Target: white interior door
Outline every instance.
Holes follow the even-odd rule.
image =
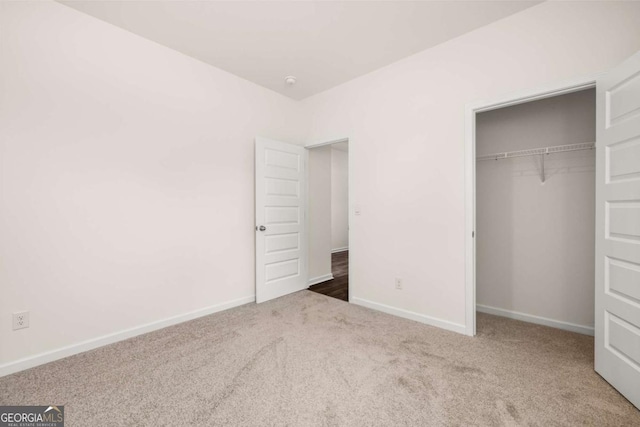
[[[597,147],[596,192],[596,233],[595,370],[636,406],[640,409],[640,51],[597,82]]]
[[[256,240],[256,301],[259,303],[307,288],[307,248],[305,224],[306,206],[306,168],[308,152],[303,147],[263,138],[256,138],[255,170]]]

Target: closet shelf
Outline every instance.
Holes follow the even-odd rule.
[[[575,151],[593,149],[595,148],[595,142],[588,143],[583,143],[564,145],[522,150],[490,154],[476,157],[477,161],[495,160],[527,156],[549,154],[563,152]]]
[[[519,157],[539,155],[541,156],[541,181],[544,185],[546,179],[545,168],[544,155],[555,153],[585,150],[590,150],[595,148],[595,142],[591,142],[589,143],[583,143],[555,146],[523,150],[490,154],[476,157],[477,161],[495,160]]]

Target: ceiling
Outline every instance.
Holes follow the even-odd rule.
[[[71,1],[59,0],[59,2],[83,12],[295,99],[301,99],[328,89],[403,58],[535,5],[541,1],[231,1],[113,1],[109,0]],[[297,76],[297,83],[293,86],[286,85],[284,79],[288,75]]]

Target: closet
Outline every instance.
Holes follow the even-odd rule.
[[[477,114],[476,127],[476,305],[477,311],[504,316],[593,335],[594,314],[595,188],[595,90],[590,89]]]

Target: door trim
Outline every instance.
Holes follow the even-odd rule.
[[[353,278],[351,265],[352,261],[353,236],[352,227],[353,224],[352,219],[352,212],[354,207],[353,200],[353,152],[352,148],[353,140],[348,137],[344,137],[336,139],[317,143],[311,143],[304,146],[304,148],[308,150],[338,143],[347,142],[348,146],[348,205],[349,209],[348,220],[349,257],[348,290],[348,301],[350,304],[353,300],[352,288],[353,290]],[[307,215],[305,227],[307,236],[310,236],[309,223],[309,215]],[[309,192],[307,188],[307,196],[306,205],[309,206]],[[309,184],[309,168],[307,168],[307,187]],[[306,281],[310,281],[308,277]]]
[[[595,88],[597,79],[605,73],[599,73],[521,91],[489,100],[470,103],[465,106],[464,166],[465,176],[464,198],[465,202],[465,335],[476,336],[476,254],[475,239],[476,217],[476,182],[475,159],[476,137],[476,114],[506,107],[571,93],[591,88]]]

